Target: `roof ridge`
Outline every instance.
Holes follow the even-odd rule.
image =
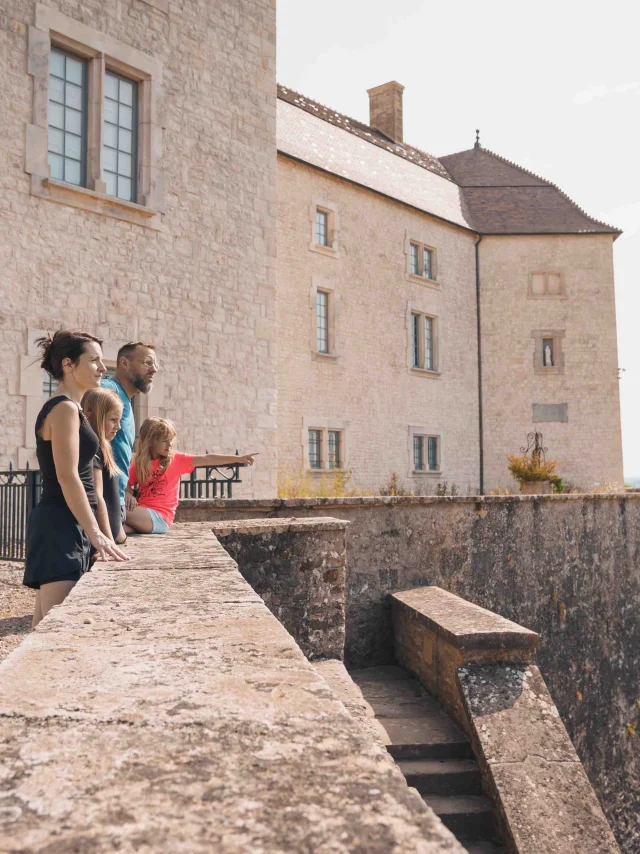
[[[376,146],[385,150],[456,184],[449,172],[437,157],[424,150],[405,142],[397,143],[372,126],[353,118],[330,107],[291,88],[278,83],[277,88],[278,97],[280,92],[293,97],[293,101],[283,98],[287,102],[302,109],[306,107],[295,103],[295,99],[300,99],[310,106],[313,111],[305,110],[325,121],[330,121],[318,113],[318,108],[325,109],[333,118],[339,120],[335,124],[343,129]],[[438,170],[430,169],[427,163],[431,161],[438,166]],[[414,157],[410,156],[411,152],[415,152],[425,162],[420,162]],[[363,130],[363,135],[354,133],[356,127]]]
[[[623,233],[616,227],[599,220],[591,216],[582,208],[565,192],[557,185],[553,182],[514,162],[496,153],[479,145],[480,150],[484,151],[502,162],[544,182],[547,186],[553,188],[579,212],[589,220],[595,224],[614,230],[618,233]]]

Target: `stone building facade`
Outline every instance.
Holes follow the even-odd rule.
[[[275,84],[275,2],[170,0],[8,0],[0,14],[2,130],[0,134],[0,397],[0,466],[35,464],[34,419],[49,389],[36,360],[35,338],[60,326],[83,328],[102,337],[109,368],[121,343],[134,339],[155,342],[161,365],[151,396],[136,398],[137,420],[153,412],[175,420],[182,449],[260,451],[259,464],[243,473],[242,497],[271,496],[280,474],[321,476],[336,468],[352,473],[348,486],[377,491],[395,474],[401,487],[430,494],[445,480],[464,493],[511,483],[504,462],[538,424],[566,479],[580,486],[622,479],[611,246],[618,232],[584,214],[555,187],[478,146],[440,160],[403,142],[402,86],[394,82],[371,89],[371,124],[364,125]]]
[[[60,326],[82,328],[102,337],[110,366],[121,343],[142,339],[156,344],[161,367],[153,393],[139,402],[139,416],[154,411],[175,420],[182,449],[260,451],[260,465],[244,476],[247,493],[274,494],[276,457],[275,253],[275,0],[237,0],[225,4],[188,0],[176,5],[165,0],[9,0],[0,11],[0,101],[3,118],[0,134],[0,394],[0,465],[34,463],[33,423],[43,397],[43,376],[35,360],[34,338]]]
[[[526,445],[528,434],[540,429],[550,456],[559,460],[558,472],[571,484],[587,489],[603,483],[623,483],[612,252],[617,230],[586,215],[555,186],[477,145],[468,151],[437,159],[402,142],[402,87],[394,82],[370,90],[371,124],[364,125],[280,86],[278,95],[278,453],[281,472],[304,471],[314,480],[337,466],[353,473],[349,485],[377,492],[396,472],[400,487],[428,495],[446,481],[463,493],[515,486],[507,470],[507,455]]]

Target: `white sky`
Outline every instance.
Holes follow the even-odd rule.
[[[368,122],[368,89],[394,79],[404,85],[404,140],[437,156],[471,148],[479,127],[482,145],[555,183],[591,215],[626,231],[614,244],[619,354],[619,365],[625,369],[620,382],[625,476],[640,476],[640,361],[637,342],[640,337],[640,157],[640,65],[632,1],[610,0],[606,5],[565,0],[528,4],[490,0],[451,0],[437,3],[420,0],[278,0],[278,81],[353,118]]]

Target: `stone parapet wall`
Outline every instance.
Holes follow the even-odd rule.
[[[71,852],[231,852],[243,854],[310,851],[439,854],[463,854],[463,850],[405,780],[381,746],[354,720],[250,586],[206,525],[181,525],[164,536],[131,538],[132,563],[108,564],[85,575],[62,606],[53,609],[29,638],[0,664],[0,766],[2,770],[2,809],[0,813],[0,848],[8,854],[28,851]]]
[[[529,630],[434,586],[427,586],[392,595],[396,660],[418,677],[472,739],[475,754],[483,773],[483,784],[498,810],[503,838],[509,840],[512,854],[567,854],[574,851],[587,851],[591,854],[620,854],[617,844],[538,668],[530,664],[539,637]]]
[[[351,522],[347,536],[348,560],[346,662],[352,668],[391,660],[393,653],[392,628],[387,594],[425,584],[435,584],[541,634],[537,659],[556,705],[625,854],[637,854],[640,834],[635,818],[640,812],[640,695],[637,675],[640,671],[640,494],[598,494],[536,497],[434,498],[373,497],[369,498],[183,502],[177,518],[186,519],[331,515]]]
[[[345,535],[349,522],[321,517],[312,519],[262,519],[231,522],[217,522],[212,525],[213,531],[231,557],[236,561],[243,576],[263,599],[270,610],[291,634],[309,659],[343,659],[345,639],[346,558]]]

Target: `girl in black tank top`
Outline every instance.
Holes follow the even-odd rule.
[[[60,381],[57,395],[45,403],[36,421],[36,450],[42,478],[42,498],[29,517],[24,584],[37,590],[33,627],[37,625],[53,606],[62,602],[82,575],[89,569],[91,546],[105,559],[126,560],[126,556],[109,538],[102,534],[95,519],[96,495],[93,483],[93,460],[100,444],[78,404],[87,388],[97,388],[105,368],[102,361],[101,342],[87,334],[61,331],[38,342],[43,352],[42,366],[54,378]]]

